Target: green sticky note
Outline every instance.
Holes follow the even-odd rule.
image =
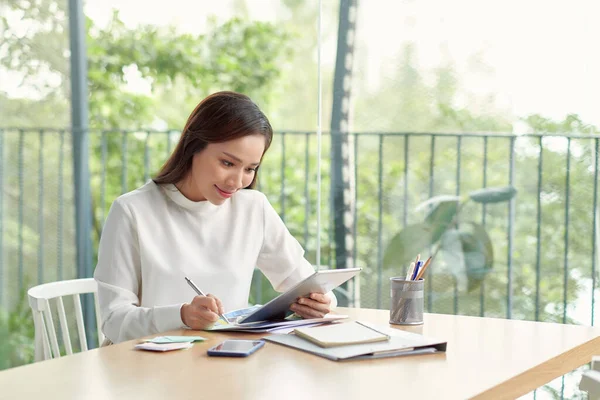
[[[200,336],[159,336],[148,341],[158,344],[173,343],[183,343],[187,342],[189,343],[199,341],[203,341],[207,339]]]

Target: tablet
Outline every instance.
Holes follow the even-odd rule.
[[[237,321],[237,324],[242,324],[261,321],[284,319],[291,305],[300,297],[305,297],[314,292],[323,293],[328,293],[353,277],[361,271],[361,268],[348,268],[344,269],[337,269],[317,271],[285,292],[276,297],[261,307]]]

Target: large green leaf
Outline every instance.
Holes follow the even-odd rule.
[[[493,250],[493,246],[490,237],[482,225],[474,223],[466,223],[460,225],[459,230],[464,256],[466,271],[468,282],[468,286],[467,290],[471,291],[479,287],[486,275],[491,270],[494,261]]]
[[[442,261],[445,266],[459,281],[465,278],[465,264],[460,232],[456,229],[447,229],[440,238],[440,243],[439,254],[437,254],[435,258],[439,257],[439,261]]]
[[[493,263],[493,249],[491,241],[483,226],[475,223],[463,223],[458,226],[458,229],[449,229],[445,231],[440,240],[440,244],[441,258],[449,271],[454,275],[459,282],[463,282],[461,286],[470,292],[478,287],[492,267]]]
[[[471,192],[468,196],[474,201],[480,203],[495,203],[507,201],[511,199],[516,195],[517,191],[513,186],[507,186],[505,187],[496,187],[486,188]]]
[[[419,224],[409,225],[403,229],[390,240],[385,250],[383,264],[384,268],[392,268],[396,270],[404,272],[412,260],[414,260],[417,254],[424,250],[433,243],[431,233],[431,226],[420,222]]]
[[[439,240],[444,233],[451,225],[457,212],[459,205],[460,197],[454,196],[443,195],[431,198],[417,207],[418,210],[424,207],[430,208],[425,218],[425,223],[429,225],[432,233],[431,237],[433,242]]]

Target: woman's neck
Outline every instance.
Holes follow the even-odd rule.
[[[191,201],[198,202],[202,201],[206,201],[206,198],[201,194],[196,185],[193,184],[189,173],[185,178],[174,184],[181,194]]]

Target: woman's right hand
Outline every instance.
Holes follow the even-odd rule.
[[[221,301],[213,295],[209,294],[206,296],[195,296],[191,303],[185,303],[181,309],[181,318],[184,324],[195,330],[202,330],[211,326],[220,318],[219,314],[223,314],[223,307]]]

